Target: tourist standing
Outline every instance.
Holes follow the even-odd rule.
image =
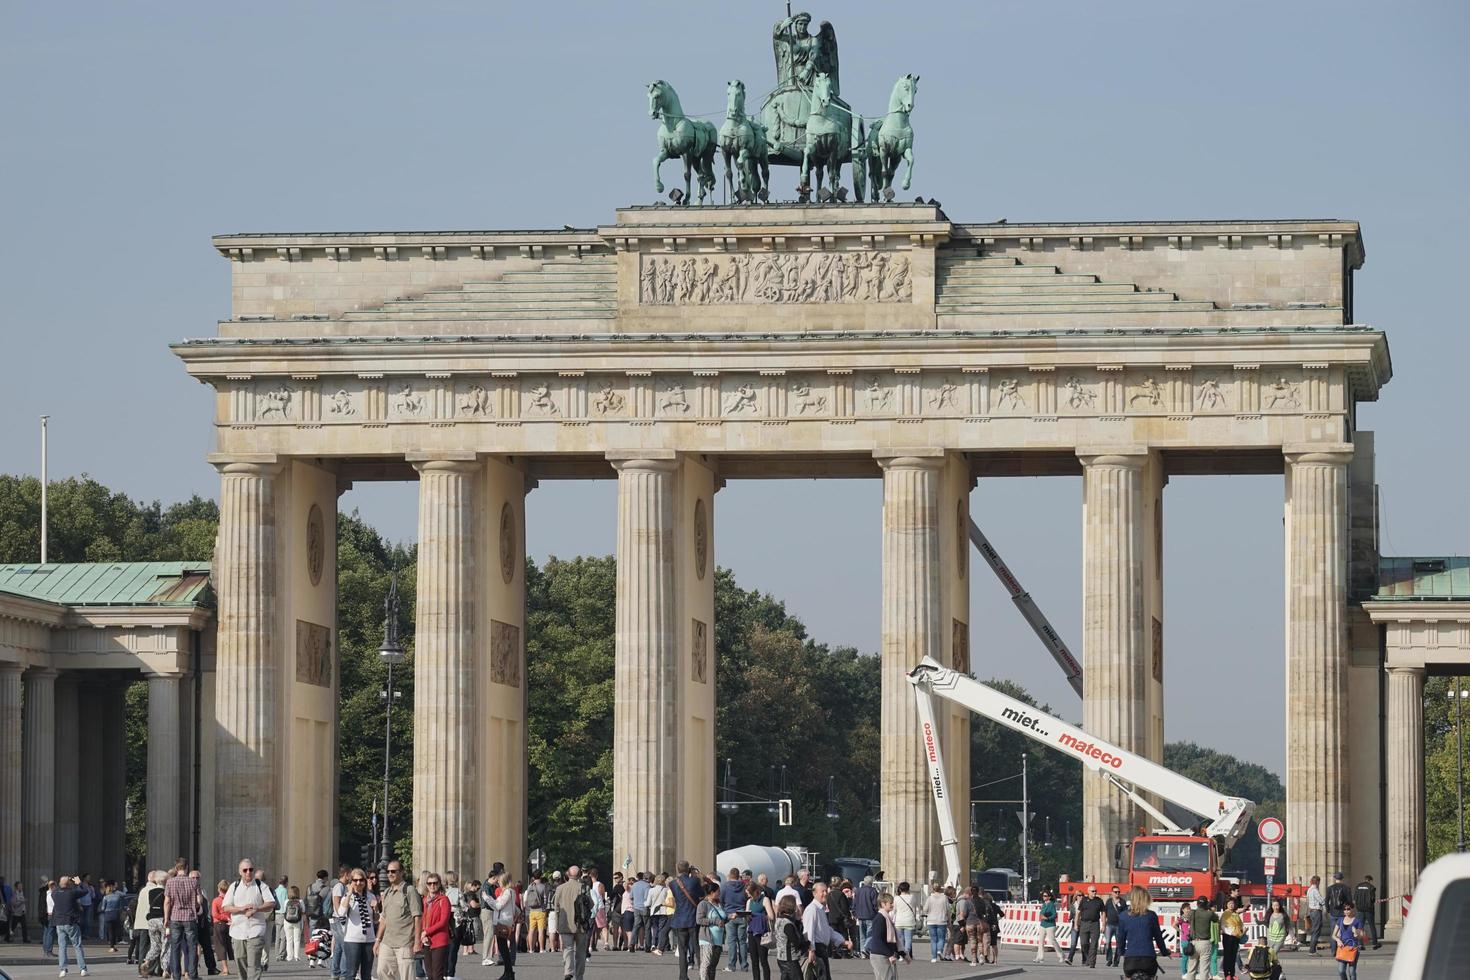
[[[1244,925],[1235,899],[1231,898],[1227,900],[1225,910],[1221,913],[1219,926],[1224,977],[1228,980],[1234,980],[1241,940],[1244,934]]]
[[[1320,887],[1320,876],[1312,875],[1310,881],[1306,896],[1308,931],[1310,942],[1310,955],[1317,956],[1323,922],[1324,903]]]
[[[699,950],[699,973],[702,980],[713,980],[719,961],[724,950],[727,915],[721,897],[722,885],[711,882],[705,885],[703,897],[696,910],[696,923],[699,928],[698,940]],[[738,871],[734,874],[738,880]]]
[[[783,887],[775,894],[775,900],[778,904],[783,897],[791,897],[795,905],[799,917],[805,905],[800,891],[797,886],[797,880],[795,876],[787,876],[784,880]]]
[[[21,880],[17,879],[11,887],[9,904],[12,920],[11,935],[13,939],[14,928],[19,927],[23,944],[29,945],[28,922],[28,907],[26,890]]]
[[[156,965],[160,965],[163,952],[163,888],[157,881],[158,871],[149,871],[137,897],[133,921],[134,933],[139,942],[139,949],[135,958],[139,977],[148,975]]]
[[[533,873],[531,881],[524,892],[523,901],[527,924],[527,951],[534,954],[543,952],[546,948],[548,891],[543,872],[539,871]]]
[[[560,934],[557,923],[557,915],[554,900],[555,891],[559,888],[563,880],[561,870],[555,870],[552,874],[552,878],[548,885],[547,914],[547,949],[556,952],[561,952]]]
[[[198,888],[198,881],[187,874],[185,862],[181,859],[175,865],[173,873],[165,885],[164,917],[168,925],[169,956],[168,971],[173,980],[182,980],[181,966],[189,980],[198,980],[198,918],[205,901]]]
[[[931,963],[939,962],[942,957],[946,957],[948,927],[951,915],[951,903],[941,885],[935,882],[924,906],[924,918],[927,924],[930,941]]]
[[[898,883],[893,909],[893,920],[899,936],[900,956],[911,964],[913,960],[912,949],[913,934],[918,927],[919,911],[907,881],[902,881]]]
[[[373,976],[374,948],[378,937],[373,911],[376,895],[368,889],[368,876],[363,869],[352,869],[349,878],[349,890],[336,906],[335,913],[346,920],[344,926],[344,977],[354,980],[370,980]],[[256,980],[243,976],[241,980]]]
[[[1057,906],[1052,893],[1048,888],[1041,891],[1041,903],[1039,911],[1039,925],[1041,936],[1034,962],[1043,962],[1048,944],[1056,954],[1058,963],[1063,963],[1065,960],[1056,938],[1057,917]]]
[[[1089,886],[1086,897],[1081,898],[1076,904],[1073,922],[1074,936],[1074,947],[1080,944],[1082,952],[1083,963],[1090,968],[1095,968],[1100,929],[1100,922],[1105,910],[1105,904],[1099,896],[1096,886]],[[1071,962],[1070,954],[1067,961]]]
[[[50,921],[56,936],[59,972],[59,976],[64,977],[68,975],[68,950],[73,949],[82,976],[88,976],[87,966],[81,938],[81,900],[85,890],[69,876],[62,876],[57,882],[55,889],[50,893],[51,909]]]
[[[810,963],[814,958],[799,923],[797,904],[797,899],[793,894],[777,897],[774,948],[780,980],[803,980],[803,960]]]
[[[689,980],[688,970],[691,963],[696,962],[696,944],[698,896],[702,889],[700,882],[687,861],[679,861],[676,869],[677,873],[670,885],[674,900],[674,911],[670,923],[679,963],[679,980]]]
[[[1282,899],[1273,897],[1267,919],[1267,942],[1274,958],[1278,956],[1288,934],[1290,922]]]
[[[445,980],[449,947],[453,939],[452,935],[453,911],[449,901],[443,890],[442,879],[431,871],[424,878],[425,895],[423,905],[421,945],[424,951],[425,966],[428,980]]]
[[[812,884],[812,899],[802,913],[803,929],[807,940],[811,945],[811,952],[816,969],[815,980],[831,980],[830,959],[832,948],[839,938],[830,925],[827,906],[829,890],[827,884],[819,881]],[[851,941],[843,943],[847,948],[851,948]]]
[[[855,890],[851,911],[857,923],[859,946],[866,954],[869,934],[878,914],[878,894],[874,884],[874,877],[870,875],[864,877]]]
[[[228,963],[233,959],[233,946],[229,932],[230,916],[223,912],[224,897],[230,884],[224,880],[217,882],[217,894],[210,902],[210,921],[215,943],[219,948],[218,964],[225,975],[229,975]],[[309,961],[309,966],[315,966],[315,960]]]
[[[1130,892],[1126,904],[1119,913],[1117,936],[1119,950],[1114,960],[1121,961],[1125,977],[1139,973],[1156,974],[1158,969],[1158,956],[1168,957],[1169,953],[1157,915],[1151,909],[1151,900],[1145,888],[1135,886]]]
[[[731,867],[727,879],[719,885],[719,899],[725,915],[724,938],[726,967],[733,971],[745,971],[749,969],[748,954],[748,923],[744,916],[748,899],[738,868]]]
[[[667,881],[667,876],[663,873],[657,873],[649,889],[648,900],[650,931],[650,948],[653,954],[661,956],[666,948],[671,909],[672,897]]]
[[[859,918],[860,930],[864,935],[864,952],[870,961],[875,980],[896,980],[896,966],[900,950],[897,931],[892,915],[894,904],[894,896],[888,893],[878,895],[875,888],[874,917],[865,924]],[[871,889],[871,878],[866,878],[863,884]]]
[[[568,868],[566,879],[555,891],[553,902],[557,917],[557,928],[563,952],[563,977],[572,980],[584,980],[591,925],[591,900],[583,891],[580,866],[573,865]]]
[[[289,878],[281,875],[273,891],[275,902],[275,911],[272,921],[272,943],[276,961],[285,961],[287,954],[286,925],[285,916],[286,906],[289,899]]]
[[[649,897],[652,889],[649,872],[644,871],[637,873],[628,889],[632,914],[632,927],[629,939],[629,950],[648,952],[651,948],[651,927],[649,919],[650,907]]]
[[[1373,875],[1364,876],[1355,888],[1352,905],[1364,924],[1364,931],[1374,950],[1381,949],[1381,938],[1376,922],[1378,906]]]
[[[343,863],[339,868],[337,882],[332,886],[328,911],[332,934],[332,948],[330,960],[330,972],[333,980],[339,980],[343,975],[345,959],[345,920],[336,911],[341,901],[350,891],[350,880],[351,868]]]
[[[414,980],[414,957],[421,948],[422,900],[411,884],[405,880],[403,865],[397,860],[391,860],[386,869],[388,884],[380,897],[380,917],[374,940],[373,958],[380,963],[379,974],[381,980]]]
[[[1211,980],[1211,962],[1214,952],[1214,933],[1218,926],[1218,914],[1211,908],[1207,897],[1199,896],[1195,908],[1189,912],[1189,935],[1194,951],[1189,959],[1190,967],[1185,976],[1193,974],[1196,980]]]
[[[747,952],[753,980],[771,980],[767,941],[772,934],[776,917],[774,904],[759,884],[752,882],[746,888],[746,906]]]
[[[497,947],[502,967],[501,980],[514,980],[517,955],[516,927],[521,915],[516,892],[509,873],[502,873],[497,880],[499,889],[493,909],[493,941]],[[487,936],[487,943],[492,942]]]
[[[1333,947],[1340,980],[1357,980],[1357,963],[1365,938],[1362,919],[1357,915],[1351,900],[1345,902],[1338,915],[1332,921],[1332,935]]]
[[[110,952],[117,953],[117,944],[121,936],[121,918],[126,895],[119,890],[113,882],[109,881],[103,883],[103,892],[99,907],[100,925],[103,940],[108,943]]]
[[[1104,908],[1104,930],[1102,942],[1105,954],[1105,965],[1109,967],[1117,966],[1119,961],[1123,958],[1122,943],[1118,936],[1119,923],[1121,914],[1128,909],[1126,901],[1122,899],[1119,886],[1114,886]]]
[[[230,917],[229,934],[241,980],[259,980],[267,959],[266,944],[270,920],[275,908],[274,894],[255,876],[253,862],[248,858],[242,860],[238,866],[239,878],[228,887],[221,904],[220,911]]]

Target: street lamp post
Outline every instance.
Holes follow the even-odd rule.
[[[405,654],[399,638],[398,628],[400,609],[395,570],[391,579],[389,589],[384,604],[385,613],[384,638],[378,652],[381,661],[386,665],[387,671],[386,689],[383,694],[385,705],[385,737],[383,787],[383,804],[379,861],[385,867],[390,857],[389,830],[389,809],[391,742],[391,711],[397,696],[393,680],[394,667],[404,661]]]
[[[1455,722],[1457,742],[1457,852],[1466,851],[1464,800],[1464,765],[1463,742],[1462,707],[1463,702],[1470,692],[1462,688],[1462,679],[1457,675],[1453,680],[1454,687],[1449,694],[1455,704]]]

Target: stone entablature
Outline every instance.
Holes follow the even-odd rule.
[[[0,664],[15,664],[27,669],[83,670],[141,670],[147,674],[181,674],[193,671],[195,634],[199,634],[208,671],[213,651],[212,611],[203,607],[168,609],[153,607],[68,607],[25,597],[0,595]]]

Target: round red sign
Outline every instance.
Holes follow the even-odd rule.
[[[1267,816],[1261,819],[1258,824],[1258,837],[1264,844],[1278,844],[1284,837],[1284,824],[1279,818]]]

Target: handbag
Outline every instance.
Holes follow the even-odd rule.
[[[1190,941],[1186,941],[1181,948],[1181,955],[1187,957],[1191,957],[1195,955],[1195,948],[1194,943]]]
[[[1355,963],[1359,952],[1359,948],[1355,946],[1337,945],[1334,955],[1334,959],[1341,962],[1351,963]]]

